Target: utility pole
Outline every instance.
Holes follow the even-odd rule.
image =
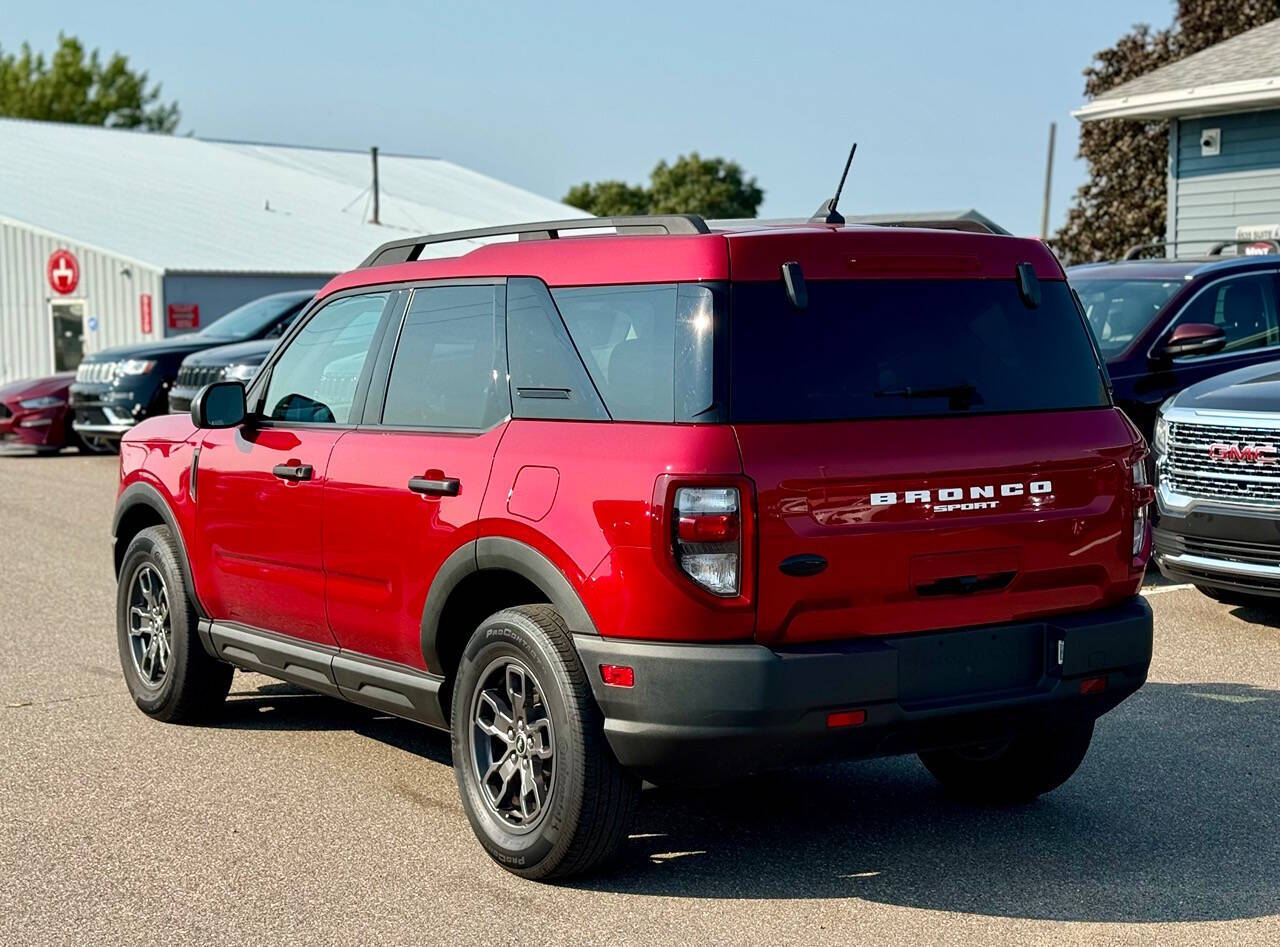
[[[1042,213],[1041,234],[1041,240],[1047,240],[1048,236],[1051,191],[1056,131],[1056,122],[1051,122],[1049,132],[1049,139]]]
[[[379,181],[378,158],[378,148],[374,145],[371,149],[372,169],[372,224],[379,224]]]

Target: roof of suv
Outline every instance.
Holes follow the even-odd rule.
[[[1228,257],[1118,260],[1076,265],[1068,268],[1067,273],[1071,280],[1105,279],[1110,280],[1148,280],[1191,279],[1208,274],[1214,275],[1257,268],[1275,268],[1280,259],[1273,255],[1243,255]]]
[[[435,279],[516,276],[538,277],[551,286],[670,282],[778,279],[780,262],[799,262],[808,278],[1012,279],[1018,263],[1031,262],[1040,279],[1064,279],[1064,273],[1050,250],[1039,240],[931,227],[762,223],[754,229],[714,229],[692,214],[667,217],[604,218],[519,225],[393,241],[375,250],[361,267],[334,278],[320,295],[360,286]],[[426,244],[496,238],[515,234],[518,240],[475,246],[455,257],[420,260],[415,257]],[[564,237],[561,232],[589,228],[595,233]]]

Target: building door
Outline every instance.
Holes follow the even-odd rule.
[[[50,301],[54,372],[72,371],[78,368],[84,354],[85,300],[76,300],[59,299]]]

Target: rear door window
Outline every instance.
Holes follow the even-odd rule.
[[[507,283],[507,339],[514,417],[574,420],[608,420],[608,415],[545,285],[540,280],[528,278],[512,278]]]
[[[419,288],[414,291],[394,353],[381,421],[386,425],[437,428],[480,429],[492,427],[509,413],[506,358],[500,323],[503,287],[494,284]]]
[[[731,290],[730,419],[742,422],[842,420],[1063,410],[1097,407],[1109,404],[1101,370],[1086,326],[1065,281],[1042,281],[1042,303],[1035,309],[1025,306],[1014,282],[995,280],[853,280],[808,282],[808,308],[798,312],[789,305],[781,282],[734,284]]]

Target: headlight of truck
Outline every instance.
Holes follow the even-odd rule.
[[[62,399],[52,396],[43,396],[35,398],[19,401],[20,407],[29,410],[35,410],[54,407],[65,403]]]
[[[239,381],[247,383],[254,377],[259,366],[254,364],[232,364],[225,367],[221,376],[225,380]]]
[[[151,370],[155,364],[154,360],[134,359],[128,359],[118,363],[116,367],[116,375],[139,375],[144,374]]]

